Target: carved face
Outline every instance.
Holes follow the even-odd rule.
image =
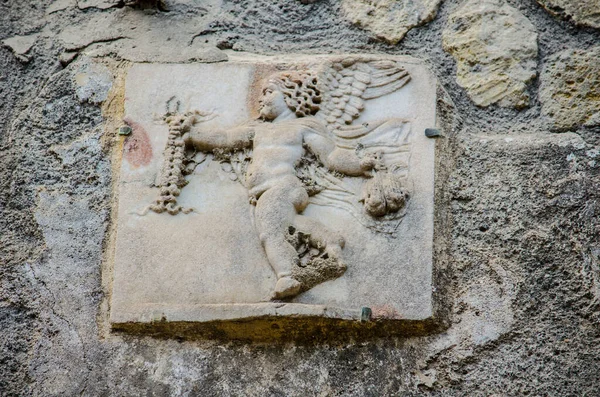
[[[283,113],[288,109],[283,92],[280,89],[275,83],[269,82],[263,90],[261,99],[259,101],[259,105],[260,117],[269,121],[273,120]]]

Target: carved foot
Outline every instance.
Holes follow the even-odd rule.
[[[293,269],[292,275],[294,279],[300,282],[301,286],[301,292],[308,290],[321,283],[341,277],[345,272],[348,267],[338,258],[330,256],[328,257],[317,257],[313,258],[302,267],[299,266]]]
[[[300,292],[301,287],[301,283],[291,277],[286,276],[280,278],[277,282],[275,287],[274,298],[276,299],[280,299],[292,297],[296,295]]]

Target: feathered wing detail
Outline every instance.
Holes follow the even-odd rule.
[[[348,58],[341,61],[324,65],[318,73],[318,82],[321,95],[320,111],[314,116],[325,122],[329,138],[335,141],[338,148],[355,151],[360,157],[377,155],[377,167],[373,170],[371,178],[366,181],[362,178],[341,178],[323,169],[316,169],[314,177],[323,189],[317,194],[311,197],[311,203],[318,205],[336,207],[349,213],[365,226],[376,231],[393,234],[406,212],[409,205],[410,188],[407,184],[411,151],[410,135],[411,125],[410,121],[396,118],[370,122],[352,126],[353,121],[359,118],[368,100],[390,94],[405,86],[412,79],[407,70],[398,63],[391,60],[366,60]]]
[[[368,61],[352,58],[348,58],[338,62],[325,64],[319,71],[318,76],[319,91],[322,93],[320,109],[316,116],[324,121],[331,132],[343,126],[351,125],[354,120],[359,117],[365,106],[365,100],[376,98],[396,91],[408,83],[411,77],[407,71],[395,61],[387,60]]]
[[[366,125],[343,127],[337,130],[334,139],[338,147],[355,150],[365,153],[375,153],[379,154],[379,170],[374,170],[371,179],[342,177],[334,173],[329,172],[323,167],[312,167],[310,179],[322,188],[309,200],[313,204],[338,208],[349,213],[364,226],[379,232],[393,234],[406,213],[410,202],[409,170],[411,153],[411,125],[409,121],[400,119],[392,119]]]
[[[384,168],[389,170],[408,167],[408,160],[411,148],[410,139],[411,125],[408,120],[400,119],[391,119],[382,121],[367,123],[365,125],[341,127],[335,131],[332,138],[338,147],[351,150],[355,150],[365,153],[379,153],[382,157]]]

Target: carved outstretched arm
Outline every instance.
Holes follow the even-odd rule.
[[[356,151],[347,149],[335,148],[328,156],[322,160],[325,166],[329,169],[337,171],[350,176],[363,176],[367,172],[374,168],[375,164],[371,157],[359,157]]]
[[[375,155],[359,156],[357,152],[354,150],[337,147],[334,142],[318,134],[311,134],[305,137],[305,142],[311,151],[316,155],[326,168],[330,170],[337,171],[349,176],[362,176],[377,166]]]
[[[243,149],[251,146],[254,135],[254,126],[250,125],[243,125],[224,130],[201,129],[196,126],[192,126],[189,131],[184,136],[185,145],[192,146],[199,151],[208,151],[219,148],[224,149]]]

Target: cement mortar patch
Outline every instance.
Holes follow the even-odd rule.
[[[128,73],[125,95],[125,119],[134,133],[125,139],[118,186],[118,208],[110,321],[115,329],[139,329],[136,324],[168,330],[168,324],[190,324],[302,318],[318,327],[322,318],[357,323],[361,321],[387,321],[420,334],[430,328],[434,315],[432,291],[435,139],[425,138],[424,129],[436,127],[436,83],[430,72],[417,60],[404,57],[343,57],[285,57],[273,58],[249,56],[221,64],[171,65],[152,64],[134,65]],[[346,270],[285,295],[278,295],[282,277],[259,230],[262,192],[252,198],[252,167],[261,160],[247,160],[260,155],[261,126],[279,124],[264,121],[256,128],[253,150],[245,149],[246,163],[240,164],[230,152],[222,153],[214,147],[207,151],[200,141],[200,131],[235,131],[238,126],[265,114],[263,87],[273,73],[316,71],[319,79],[323,79],[322,65],[369,64],[402,65],[396,76],[411,76],[387,93],[371,96],[352,124],[372,129],[362,135],[359,148],[344,153],[349,155],[372,146],[381,148],[381,170],[371,170],[370,178],[357,175],[324,174],[322,164],[315,178],[327,186],[307,200],[307,207],[297,213],[303,225],[320,223],[322,229],[345,240],[341,254]],[[169,203],[177,204],[176,216],[163,212],[168,207],[151,206],[165,199],[158,192],[165,159],[164,150],[174,129],[164,114],[183,114],[191,111],[203,119],[189,128],[190,139],[199,153],[192,157],[194,168]],[[378,182],[393,171],[403,178],[403,185],[409,192],[405,207],[378,218],[361,215],[360,188]],[[334,242],[327,236],[320,238],[324,243],[314,244],[309,233],[306,245],[314,255],[334,261],[338,251],[328,249]],[[327,91],[320,85],[322,100],[320,112],[326,113]],[[400,120],[388,130],[376,123],[381,120]],[[309,169],[324,160],[318,154],[308,162]],[[313,143],[305,136],[300,143],[309,148]],[[295,119],[323,122],[314,116]],[[347,190],[341,199],[334,194],[343,189]],[[258,200],[257,207],[247,201],[250,190],[250,200]],[[178,212],[190,208],[190,213]],[[307,237],[298,231],[299,238]]]

